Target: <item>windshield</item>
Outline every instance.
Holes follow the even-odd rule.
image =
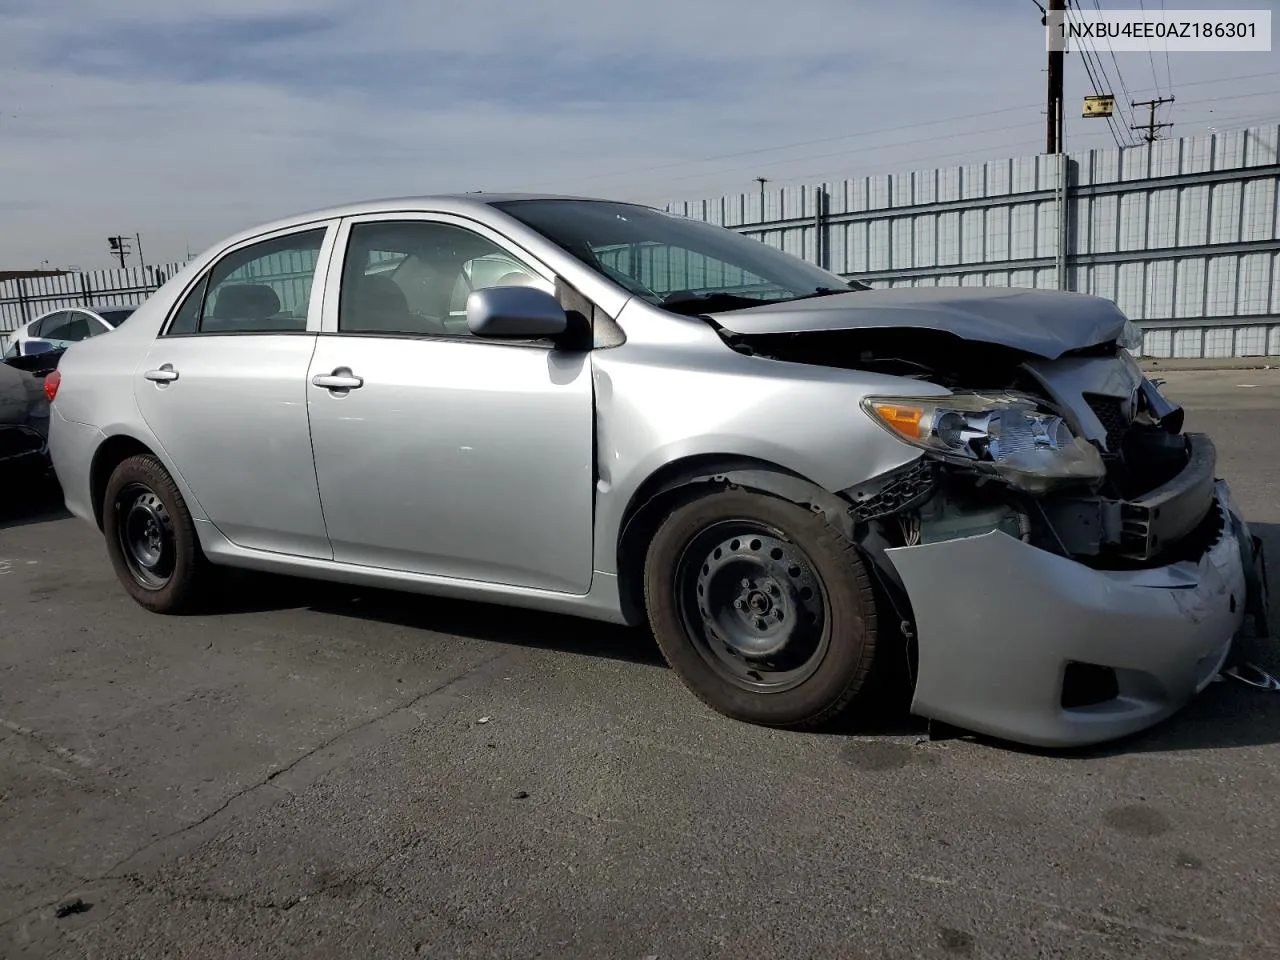
[[[657,305],[682,312],[722,311],[793,299],[868,289],[855,281],[848,281],[770,246],[727,229],[633,204],[583,200],[525,200],[501,202],[495,205],[637,295]]]
[[[121,324],[130,316],[134,313],[136,308],[130,307],[128,308],[104,308],[97,311],[99,315],[109,324],[113,327],[117,327]]]

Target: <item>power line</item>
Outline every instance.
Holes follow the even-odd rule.
[[[1166,73],[1170,96],[1174,97],[1174,92],[1169,53],[1168,37],[1164,38],[1164,48],[1166,68]],[[1167,11],[1165,5],[1165,0],[1161,0],[1161,9],[1162,15],[1167,15]],[[1160,94],[1159,89],[1156,94]]]
[[[637,174],[747,156],[753,156],[798,147],[829,143],[877,134],[895,132],[946,123],[997,115],[1038,106],[1038,102],[1010,106],[966,115],[946,117],[933,120],[853,132],[808,140],[791,142],[768,147],[707,156],[700,159],[675,161],[627,170],[596,174],[575,178],[576,182]]]
[[[1114,49],[1109,39],[1106,42],[1115,69],[1117,80],[1123,93],[1125,102],[1132,102],[1132,96],[1123,77]],[[1095,41],[1095,55],[1098,65],[1102,67],[1104,76],[1110,85],[1110,79],[1102,62],[1100,52]],[[1098,13],[1102,14],[1102,9],[1098,0],[1092,0],[1092,4]],[[1135,117],[1130,109],[1130,122]]]
[[[1274,96],[1276,91],[1259,91],[1255,92],[1225,96],[1204,98],[1196,100],[1179,101],[1183,106],[1187,106],[1205,103],[1222,102],[1261,96]]]
[[[1110,79],[1106,74],[1105,68],[1097,54],[1096,50],[1091,49],[1087,40],[1081,39],[1080,50],[1082,62],[1095,94],[1102,95],[1112,95],[1115,91],[1111,88]],[[1114,116],[1107,115],[1106,119],[1108,128],[1118,148],[1123,146]],[[1099,81],[1099,75],[1105,80],[1105,84]],[[1125,140],[1129,141],[1127,130]]]
[[[937,139],[935,135],[903,141],[899,140],[819,154],[807,154],[799,157],[783,158],[773,162],[777,167],[820,159],[859,155],[881,150],[933,142]],[[729,168],[721,168],[665,178],[663,182],[677,182],[736,173],[755,168],[756,164],[744,164]],[[1180,102],[1184,106],[1222,102],[1253,97],[1271,95],[1272,91],[1260,91],[1223,97],[1210,97]],[[1024,121],[1019,123],[976,130],[968,130],[950,136],[955,137],[972,136],[1020,129],[1038,121]],[[759,151],[745,151],[738,154],[725,155],[724,159],[755,154]],[[987,145],[986,150],[1011,148],[1013,143],[997,146]],[[1130,137],[1130,142],[1116,144],[1122,148],[1135,145]],[[903,129],[925,126],[930,124],[907,124]],[[825,142],[848,137],[824,138]],[[991,111],[1000,114],[1009,110]],[[893,161],[904,164],[914,161]],[[919,160],[928,161],[930,157],[923,157]],[[780,179],[775,176],[769,180]],[[788,177],[795,180],[800,177]]]
[[[1082,48],[1082,62],[1094,93],[1098,95],[1111,94],[1111,90],[1103,90],[1097,79],[1089,56],[1087,48]],[[1123,147],[1113,117],[1109,115],[1106,118],[1109,131],[1118,147]]]
[[[1159,96],[1163,96],[1163,92],[1160,88],[1159,80],[1157,76],[1153,52],[1150,46],[1148,49],[1148,54],[1153,80],[1156,85],[1156,91]],[[1140,8],[1144,14],[1146,13],[1145,0],[1139,0],[1139,4]],[[1166,39],[1166,54],[1167,52],[1167,37]]]
[[[935,161],[990,153],[992,148],[988,145],[968,150],[939,155],[933,154],[906,159],[898,162],[904,167],[917,163],[927,163]],[[779,184],[791,182],[810,181],[830,175],[838,175],[844,171],[838,168],[828,168],[822,171],[799,174],[771,181]],[[1004,145],[1009,149],[1035,145],[1044,142],[1039,138],[1017,142]],[[659,194],[632,195],[631,200],[638,200],[647,197],[658,197]],[[670,200],[672,196],[664,194],[661,199]]]
[[[778,161],[778,165],[782,165],[836,157],[850,156],[889,148],[936,142],[938,138],[933,136],[911,140],[899,141],[813,155],[808,155]],[[706,176],[716,176],[754,169],[755,164],[751,164],[666,178],[665,182],[670,182],[695,179]],[[994,128],[966,131],[960,134],[951,134],[952,138],[965,137],[1025,128],[1039,121],[1024,121],[1019,123]],[[989,145],[980,149],[989,150],[993,148]]]
[[[1271,125],[1280,124],[1280,115],[1273,110],[1266,113],[1224,116],[1219,116],[1211,113],[1196,117],[1184,118],[1181,122],[1184,126],[1192,124],[1219,124],[1238,123],[1240,128],[1258,125],[1264,121],[1269,121]]]
[[[1003,114],[1042,106],[1038,101],[1004,107],[976,113],[938,118],[931,120],[859,131],[747,150],[708,156],[699,159],[672,161],[648,166],[576,177],[574,182],[579,182],[628,176],[742,157],[755,156],[807,146],[926,127]],[[1259,73],[1194,81],[1182,85],[1184,89],[1279,76],[1280,69]],[[1263,95],[1271,91],[1187,101],[1179,101],[1180,105],[1188,106],[1211,101]],[[812,155],[769,161],[782,164],[814,159]],[[866,150],[883,149],[903,145],[901,141],[860,148]],[[1156,88],[1136,88],[1133,93],[1145,93]],[[706,176],[716,175],[717,171],[707,171]],[[972,131],[956,134],[963,136]],[[566,181],[558,180],[553,183],[561,183]]]
[[[1182,85],[1185,87],[1195,87],[1270,77],[1280,75],[1280,70],[1275,70],[1254,74],[1215,78],[1207,80],[1195,81]],[[1133,93],[1160,92],[1155,88],[1136,88]]]
[[[992,149],[989,145],[969,150],[944,154],[933,154],[895,161],[900,171],[916,163],[928,163],[983,154],[989,155]],[[811,182],[830,176],[838,176],[847,172],[840,168],[828,168],[824,170],[788,176],[771,181],[780,186],[790,183]],[[1269,120],[1280,125],[1280,115],[1268,114],[1216,118],[1212,117],[1196,118],[1188,122],[1203,122],[1216,119],[1225,123],[1242,120],[1252,121]],[[668,194],[646,193],[630,196],[630,200],[637,202],[652,198],[670,201],[682,198]],[[1034,146],[1041,143],[1041,139],[1029,139],[1003,145],[1005,149]],[[1100,137],[1105,135],[1100,131],[1080,135],[1084,137]],[[687,197],[701,199],[704,195],[691,192]],[[1212,98],[1198,102],[1214,102]],[[1246,126],[1256,125],[1250,122]],[[884,171],[874,171],[878,174]]]

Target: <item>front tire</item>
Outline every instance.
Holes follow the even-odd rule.
[[[153,612],[167,614],[191,613],[204,603],[210,579],[210,568],[200,548],[192,518],[173,479],[155,456],[145,454],[128,457],[115,468],[106,485],[103,504],[103,525],[109,557],[124,588],[138,604]]]
[[[827,725],[846,712],[863,686],[874,660],[877,626],[875,601],[868,572],[853,544],[819,514],[771,496],[736,489],[698,497],[677,507],[658,529],[648,549],[645,568],[645,600],[651,627],[666,659],[688,688],[712,708],[732,718],[767,726],[808,729]]]

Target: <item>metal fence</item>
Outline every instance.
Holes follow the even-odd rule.
[[[183,263],[170,263],[155,266],[93,271],[0,281],[0,348],[7,346],[8,334],[48,311],[78,306],[91,308],[139,303],[152,293],[181,267]]]
[[[1272,126],[1067,155],[1018,158],[667,204],[671,212],[724,225],[876,287],[919,286],[1019,286],[1075,290],[1111,298],[1145,330],[1144,355],[1159,357],[1214,357],[1280,355],[1280,201],[1279,127]]]

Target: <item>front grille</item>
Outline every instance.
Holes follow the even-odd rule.
[[[1130,425],[1123,412],[1123,401],[1118,398],[1092,394],[1084,394],[1085,400],[1106,431],[1105,445],[1108,452],[1114,454],[1119,452],[1124,436]]]

